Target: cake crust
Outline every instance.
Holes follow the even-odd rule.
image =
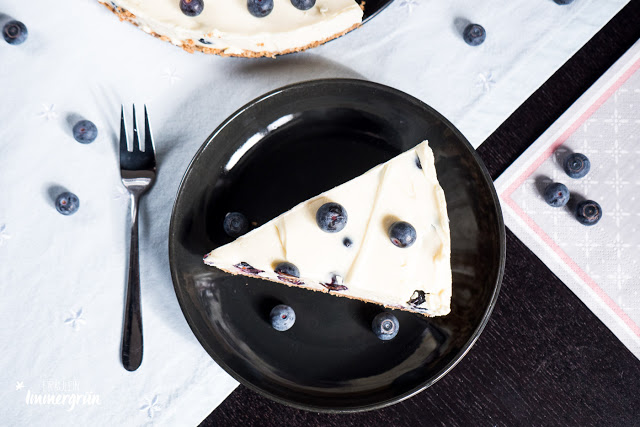
[[[279,51],[262,51],[258,52],[254,51],[244,50],[240,53],[233,52],[229,53],[222,49],[216,49],[198,45],[193,39],[187,39],[180,45],[175,45],[190,53],[199,52],[207,54],[213,54],[225,57],[241,57],[248,58],[269,57],[274,58],[279,55],[283,55],[302,51],[313,48],[340,37],[361,26],[361,23],[357,23],[346,30],[326,38],[309,44],[305,46]],[[102,4],[119,18],[120,21],[126,21],[140,28],[135,15],[122,7],[116,7],[111,3],[100,0],[97,1]],[[171,42],[170,38],[152,31],[146,32],[151,35],[164,41]],[[365,2],[361,2],[360,7],[364,10]]]
[[[382,305],[385,307],[391,308],[422,315],[426,317],[437,317],[424,310],[413,310],[409,308],[398,305],[384,305],[379,302],[346,294],[340,293],[339,291],[335,291],[303,285],[298,285],[284,281],[275,280],[271,278],[258,275],[249,275],[238,271],[216,266],[212,266],[218,269],[234,276],[240,276],[248,278],[252,278],[269,281],[275,283],[286,285],[295,288],[301,288],[305,290],[310,290],[316,292],[324,293],[359,301],[375,304],[379,306]]]

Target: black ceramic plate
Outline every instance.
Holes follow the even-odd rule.
[[[391,4],[394,0],[367,0],[365,4],[364,13],[363,12],[362,22],[363,24],[367,22],[377,15],[383,10]],[[338,39],[333,39],[328,42],[330,42]],[[294,51],[290,53],[295,53]]]
[[[362,20],[363,20],[363,23],[368,22],[372,18],[392,3],[393,0],[367,0],[365,4],[364,12]]]
[[[215,130],[196,154],[183,179],[173,208],[169,241],[170,264],[175,290],[184,314],[195,335],[216,362],[241,383],[277,401],[308,410],[338,412],[368,410],[393,404],[430,386],[450,370],[470,348],[485,325],[497,298],[504,266],[505,252],[504,227],[496,193],[484,166],[466,139],[441,115],[417,99],[388,87],[366,81],[337,79],[313,81],[289,86],[265,95],[240,109]],[[395,310],[401,326],[397,338],[387,342],[379,341],[370,330],[372,318],[384,309],[376,305],[228,274],[204,265],[201,257],[210,250],[231,240],[222,230],[223,216],[230,211],[242,212],[259,226],[304,200],[355,177],[428,138],[435,155],[437,172],[447,200],[452,242],[453,293],[451,314],[437,319]],[[277,333],[268,322],[268,312],[278,303],[290,304],[298,315],[293,329]]]

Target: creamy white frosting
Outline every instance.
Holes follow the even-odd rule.
[[[180,45],[194,43],[198,46],[223,50],[225,54],[242,55],[246,52],[261,53],[276,53],[291,50],[299,49],[342,33],[362,21],[363,12],[355,0],[317,0],[316,5],[307,11],[300,11],[292,5],[290,0],[274,0],[274,8],[268,16],[258,19],[248,12],[246,0],[205,0],[205,5],[201,14],[195,17],[189,17],[182,13],[179,7],[179,0],[118,0],[108,1],[98,0],[104,3],[121,8],[135,15],[134,22],[144,31],[168,37],[173,44]]]
[[[214,250],[205,257],[205,263],[233,273],[242,273],[235,265],[244,262],[263,272],[261,277],[279,281],[274,269],[282,261],[292,262],[299,270],[303,287],[327,291],[321,283],[331,283],[332,275],[339,275],[348,289],[330,292],[379,303],[391,307],[399,307],[432,316],[444,315],[450,312],[452,278],[450,260],[450,232],[444,192],[437,181],[433,154],[426,141],[412,149],[352,180],[304,202],[285,213],[230,243]],[[319,229],[315,218],[318,208],[329,201],[339,203],[347,210],[348,220],[344,229],[336,233],[328,233]],[[411,247],[397,248],[389,239],[388,227],[397,220],[409,222],[417,230],[417,239]],[[424,292],[425,302],[417,306],[408,303],[416,291]],[[354,243],[347,248],[342,242],[346,236]],[[416,164],[416,155],[420,159],[422,170]]]

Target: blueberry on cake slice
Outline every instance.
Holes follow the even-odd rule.
[[[343,296],[432,316],[449,314],[452,287],[450,231],[444,192],[437,179],[433,153],[426,141],[415,147],[347,182],[308,200],[230,243],[213,250],[204,257],[204,262],[230,273],[256,277],[292,286]]]
[[[111,1],[99,0],[121,19],[132,23],[152,35],[181,47],[189,52],[198,51],[226,56],[258,57],[279,55],[314,47],[345,34],[361,24],[364,9],[354,0],[115,0]]]

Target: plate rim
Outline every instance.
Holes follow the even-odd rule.
[[[503,281],[506,258],[506,234],[501,205],[492,179],[483,161],[464,135],[448,120],[432,107],[410,94],[383,84],[361,79],[345,78],[324,78],[304,81],[286,85],[263,94],[250,101],[231,114],[205,139],[188,164],[182,177],[175,196],[169,224],[168,249],[169,264],[174,290],[181,310],[192,332],[200,344],[216,364],[239,383],[267,398],[287,406],[302,410],[333,414],[342,413],[357,413],[385,408],[410,398],[430,387],[451,371],[469,352],[487,325],[497,301]],[[488,185],[491,198],[494,203],[498,224],[499,258],[498,272],[495,282],[495,287],[489,303],[483,314],[482,319],[467,342],[463,345],[462,350],[457,356],[429,380],[410,390],[393,398],[375,403],[344,408],[328,408],[324,406],[307,405],[289,401],[256,386],[234,371],[210,349],[209,345],[197,328],[191,315],[185,307],[188,297],[180,287],[177,269],[174,263],[176,247],[176,210],[180,196],[193,165],[203,152],[220,132],[241,114],[267,99],[292,90],[325,85],[340,85],[342,84],[364,86],[368,88],[390,92],[409,102],[429,111],[445,124],[462,142],[480,167],[482,177]]]
[[[383,5],[373,13],[362,20],[362,24],[366,23],[376,16],[381,12],[391,5],[394,1],[395,0],[386,0],[385,4]]]

